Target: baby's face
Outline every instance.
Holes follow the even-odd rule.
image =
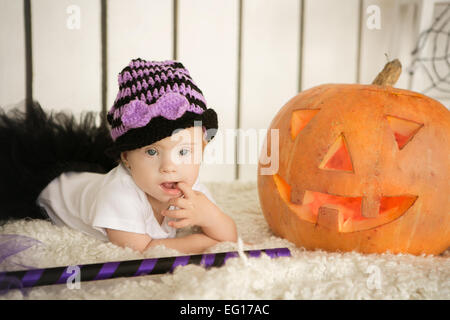
[[[201,127],[193,127],[181,130],[171,136],[152,144],[132,151],[122,152],[121,159],[131,167],[130,172],[135,182],[147,195],[151,199],[161,202],[166,202],[173,198],[181,196],[181,191],[177,188],[176,183],[181,182],[186,182],[191,188],[198,176],[203,153],[203,132]]]

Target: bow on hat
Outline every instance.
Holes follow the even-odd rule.
[[[122,108],[123,112],[121,116],[121,120],[125,130],[142,127],[146,126],[152,118],[162,116],[169,120],[174,120],[183,116],[186,111],[190,111],[199,114],[201,114],[205,111],[199,107],[191,106],[189,102],[185,96],[181,94],[173,92],[169,92],[162,96],[154,103],[149,105],[142,100],[136,99],[130,102]]]

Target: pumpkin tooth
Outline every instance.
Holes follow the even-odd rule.
[[[317,222],[316,224],[336,231],[340,232],[344,221],[343,215],[340,211],[338,207],[328,204],[326,204],[321,206],[318,210]]]

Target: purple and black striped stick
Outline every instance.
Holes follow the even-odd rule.
[[[172,272],[178,266],[183,266],[189,264],[194,264],[202,266],[206,268],[222,266],[230,258],[239,257],[238,252],[225,252],[221,253],[217,253],[194,255],[144,259],[81,265],[75,266],[67,266],[19,271],[0,272],[0,291],[17,288],[23,288],[57,284],[63,284],[68,282],[69,278],[73,278],[75,274],[79,269],[79,277],[80,281],[88,281],[109,279],[121,277],[133,277],[137,276],[161,274]],[[243,252],[249,257],[259,257],[263,252],[272,258],[292,256],[288,248],[273,248],[275,249],[249,250]]]

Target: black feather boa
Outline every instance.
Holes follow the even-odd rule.
[[[34,102],[32,108],[27,112],[22,111],[18,108],[6,112],[0,108],[0,219],[3,223],[9,220],[27,218],[38,219],[46,218],[46,214],[36,203],[37,198],[42,190],[55,178],[65,171],[106,173],[117,165],[117,161],[108,157],[104,152],[112,143],[108,128],[104,126],[96,126],[96,118],[99,113],[91,112],[83,114],[77,122],[73,114],[62,112],[55,113],[44,111],[38,102]]]

